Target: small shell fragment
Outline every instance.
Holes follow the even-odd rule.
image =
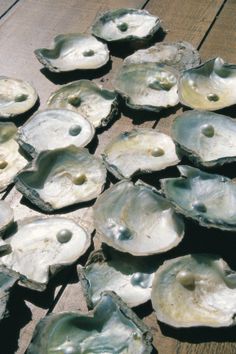
[[[17,79],[7,77],[3,76],[0,76],[0,119],[10,118],[24,113],[31,109],[35,104],[38,99],[37,93],[35,90],[28,82]]]
[[[74,145],[80,147],[86,146],[92,139],[95,133],[93,125],[82,116],[75,112],[63,109],[51,109],[38,112],[23,125],[18,131],[17,140],[24,150],[34,157],[42,151],[65,147],[73,144]]]
[[[142,49],[137,51],[133,54],[125,58],[124,65],[141,63],[150,62],[160,64],[164,64],[175,68],[176,70],[181,71],[194,67],[200,64],[200,56],[198,51],[189,43],[184,41],[179,42],[171,43],[166,42],[158,43],[146,49]]]
[[[234,231],[236,230],[236,184],[228,178],[220,175],[207,173],[195,168],[188,166],[177,166],[182,176],[175,178],[169,178],[161,180],[162,189],[167,199],[169,199],[179,213],[198,221],[202,226],[219,228],[223,230]]]
[[[97,69],[105,65],[109,60],[109,52],[106,44],[103,43],[92,36],[87,34],[74,33],[72,34],[64,34],[56,36],[54,40],[54,45],[53,49],[49,49],[43,48],[35,50],[35,54],[37,58],[45,67],[51,71],[56,72],[63,72],[77,70]]]
[[[50,108],[65,108],[77,112],[86,118],[92,123],[95,128],[102,126],[106,126],[110,120],[114,117],[117,111],[117,107],[118,103],[117,98],[117,94],[113,91],[103,89],[98,86],[93,82],[88,80],[80,80],[69,84],[62,87],[58,90],[51,94],[47,103]]]
[[[217,256],[206,254],[193,254],[169,260],[165,262],[156,272],[152,288],[152,304],[157,316],[158,320],[175,327],[189,327],[198,326],[221,327],[231,326],[236,324],[236,318],[235,314],[236,304],[236,272],[232,271],[224,261]]]
[[[108,169],[119,179],[128,178],[139,172],[145,172],[158,171],[174,165],[178,164],[179,159],[176,153],[176,148],[172,139],[167,135],[159,132],[153,129],[143,128],[139,128],[128,132],[124,132],[119,135],[106,146],[102,155]]]
[[[175,119],[172,126],[172,137],[175,141],[189,158],[198,164],[208,167],[225,164],[236,160],[236,124],[235,120],[229,117],[211,112],[197,111],[188,111]]]
[[[112,247],[122,252],[127,252],[136,256],[141,256],[162,253],[177,246],[184,236],[184,225],[181,217],[176,214],[168,200],[163,197],[153,188],[147,185],[141,184],[134,185],[130,181],[123,180],[105,191],[97,200],[93,208],[94,212],[94,223],[97,230],[102,241]]]
[[[161,109],[177,105],[179,101],[177,90],[178,72],[177,70],[171,67],[154,63],[142,63],[136,64],[123,65],[119,71],[114,81],[115,90],[122,95],[127,105],[131,108],[141,110],[141,109],[159,112]]]
[[[4,232],[12,223],[14,220],[14,215],[13,210],[8,203],[4,200],[0,200],[0,234]]]
[[[235,88],[236,82],[236,65],[228,64],[224,62],[222,58],[215,58],[204,63],[197,67],[185,71],[181,74],[178,86],[178,90],[181,103],[194,109],[214,111],[232,105],[236,103],[236,92]]]
[[[7,311],[7,307],[10,295],[11,290],[15,284],[18,279],[18,277],[12,274],[9,274],[6,270],[0,269],[0,320],[1,320],[6,317],[7,317],[8,313]]]
[[[119,9],[117,10],[109,11],[100,16],[97,21],[93,24],[92,28],[92,32],[95,36],[103,39],[108,42],[127,41],[138,42],[141,40],[145,42],[151,39],[160,27],[160,18],[150,15],[148,11],[144,10],[130,9]]]
[[[0,257],[0,264],[8,269],[17,273],[21,276],[21,284],[28,287],[41,291],[45,289],[50,278],[56,271],[75,262],[80,256],[84,254],[91,242],[90,237],[80,226],[70,219],[55,216],[46,218],[36,218],[29,220],[22,221],[18,226],[17,232],[6,240],[11,246],[12,252],[4,256]]]
[[[76,147],[72,145],[65,148],[50,150],[42,152],[21,172],[16,177],[16,188],[29,200],[43,210],[48,212],[74,204],[91,200],[97,197],[101,192],[105,183],[106,177],[106,170],[101,160],[90,154],[86,149]]]
[[[79,266],[78,267],[79,276],[86,299],[89,307],[92,308],[96,305],[100,298],[103,291],[113,291],[130,307],[135,307],[151,299],[151,287],[155,272],[160,262],[155,256],[143,257],[135,257],[128,254],[119,252],[111,248],[104,247],[104,249],[93,252],[90,256],[85,267]]]
[[[0,192],[6,189],[8,185],[12,183],[15,176],[27,163],[27,160],[20,154],[19,149],[19,144],[15,141],[17,130],[17,128],[14,123],[8,122],[0,122]]]
[[[67,354],[80,353],[103,353],[150,354],[152,350],[152,336],[148,328],[137,316],[132,310],[128,308],[118,296],[111,292],[105,292],[94,310],[88,313],[76,312],[67,312],[49,315],[40,321],[35,329],[31,343],[26,354],[44,354],[48,353],[52,354],[63,353]]]

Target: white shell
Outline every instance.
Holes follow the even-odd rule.
[[[114,248],[123,252],[127,252],[136,256],[141,256],[162,253],[178,245],[184,235],[184,225],[181,217],[176,214],[169,201],[157,193],[155,189],[147,185],[134,185],[130,182],[123,180],[105,191],[97,200],[93,208],[94,212],[94,224],[103,242]]]
[[[189,69],[200,64],[200,56],[197,50],[189,43],[184,41],[179,42],[171,43],[166,42],[158,43],[146,49],[142,49],[135,52],[131,55],[125,58],[124,63],[125,65],[130,64],[134,64],[148,62],[163,64],[171,66],[180,71],[184,70]]]
[[[64,108],[72,110],[77,112],[86,118],[92,123],[94,127],[105,126],[115,114],[117,110],[117,94],[113,91],[107,90],[101,88],[93,82],[88,80],[79,80],[64,86],[52,93],[47,102],[50,108]]]
[[[42,48],[35,50],[35,54],[38,60],[44,65],[51,71],[56,72],[61,72],[72,71],[77,69],[82,70],[93,69],[97,69],[105,65],[109,60],[109,51],[106,44],[103,43],[92,36],[87,34],[74,33],[72,34],[64,34],[56,36],[54,40],[54,49],[48,49]]]
[[[91,242],[90,237],[80,226],[70,219],[55,216],[48,218],[37,218],[31,221],[26,221],[21,225],[19,225],[17,232],[6,241],[11,245],[12,252],[0,258],[0,263],[9,269],[20,274],[27,278],[28,286],[40,290],[44,290],[49,280],[51,273],[75,262],[81,255],[85,253]]]
[[[236,92],[235,88],[236,82],[236,65],[232,65],[225,63],[222,58],[217,58],[208,61],[195,68],[189,69],[182,73],[179,81],[178,90],[181,103],[194,109],[214,111],[232,105],[236,103]]]
[[[118,136],[106,146],[102,155],[108,169],[119,179],[125,178],[129,178],[137,172],[145,172],[158,171],[177,164],[179,161],[176,151],[175,145],[171,137],[165,134],[159,132],[153,129],[143,128],[139,128],[131,131],[122,133]]]
[[[28,82],[17,79],[7,77],[3,76],[0,76],[0,118],[10,118],[20,114],[23,114],[34,106],[38,98],[37,92],[35,90]]]
[[[51,109],[38,112],[23,125],[19,130],[17,140],[23,148],[33,156],[35,156],[42,151],[65,147],[73,144],[74,145],[80,147],[86,146],[92,139],[95,133],[93,125],[82,116],[75,112],[63,109]]]
[[[135,64],[123,65],[115,78],[114,85],[115,90],[123,96],[127,105],[134,109],[144,109],[158,112],[163,108],[177,105],[179,101],[177,90],[178,72],[174,68],[167,66],[154,63],[141,63],[139,64]]]
[[[65,207],[74,204],[91,200],[97,197],[101,192],[105,183],[106,177],[106,170],[101,160],[89,153],[86,149],[76,147],[72,145],[69,147],[41,152],[22,172],[17,175],[16,180],[16,187],[25,197],[45,211],[51,211]]]
[[[145,10],[135,9],[119,9],[117,10],[109,11],[100,16],[97,21],[93,24],[92,29],[93,34],[98,37],[103,39],[108,42],[123,41],[136,41],[141,39],[146,40],[153,36],[160,27],[160,21],[158,17],[152,16],[149,12]]]
[[[236,273],[230,270],[226,263],[217,256],[202,254],[192,254],[166,261],[156,272],[152,288],[152,304],[157,316],[158,320],[175,327],[185,327],[200,326],[221,327],[235,325],[236,321],[235,315],[236,309]]]
[[[4,232],[7,227],[14,221],[14,215],[13,210],[8,203],[4,200],[0,200],[0,233]]]
[[[174,140],[181,148],[188,157],[198,164],[208,167],[219,165],[236,160],[236,120],[224,115],[217,114],[213,112],[195,111],[188,111],[175,119],[172,126],[172,132],[171,134]]]
[[[11,183],[12,183],[15,176],[27,163],[27,161],[19,152],[19,145],[15,140],[17,129],[14,123],[8,122],[0,122],[0,191],[2,191]]]

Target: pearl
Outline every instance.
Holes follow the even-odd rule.
[[[65,243],[69,242],[72,237],[72,232],[69,230],[67,229],[63,229],[59,231],[56,236],[58,241],[59,242],[61,243]]]

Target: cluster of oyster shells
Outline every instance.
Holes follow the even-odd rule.
[[[85,266],[78,265],[78,273],[88,306],[92,310],[89,314],[69,313],[48,316],[39,322],[27,353],[88,352],[102,352],[150,353],[152,337],[148,329],[129,307],[135,307],[151,299],[158,320],[175,327],[209,326],[216,327],[235,325],[236,287],[236,275],[219,256],[208,254],[189,254],[163,262],[166,252],[178,246],[184,237],[186,217],[197,221],[201,226],[229,231],[236,231],[236,189],[234,181],[224,176],[203,171],[195,167],[184,165],[178,167],[181,177],[160,179],[161,191],[139,180],[134,183],[131,179],[136,175],[161,171],[178,164],[184,154],[195,166],[207,168],[222,165],[236,160],[236,124],[230,117],[210,112],[235,104],[236,65],[226,64],[220,57],[201,64],[198,51],[186,42],[180,41],[175,43],[159,43],[137,51],[125,59],[114,80],[114,91],[105,89],[88,80],[80,80],[67,84],[51,94],[48,100],[48,109],[37,112],[19,129],[11,122],[0,122],[0,192],[14,181],[17,189],[35,206],[48,213],[77,204],[80,208],[96,199],[93,208],[94,227],[103,246],[91,253]],[[40,291],[45,290],[51,277],[62,268],[76,262],[87,250],[91,243],[91,235],[71,218],[54,216],[20,220],[14,223],[14,212],[5,201],[0,201],[0,232],[3,237],[0,241],[0,310],[1,318],[5,315],[10,289],[15,283]],[[148,45],[160,27],[160,19],[143,10],[121,9],[103,13],[92,26],[92,35],[76,33],[55,36],[52,50],[44,48],[35,50],[36,57],[48,70],[59,73],[75,70],[97,70],[108,63],[110,56],[108,44]],[[97,128],[106,126],[117,113],[119,97],[132,109],[157,112],[180,103],[193,109],[174,119],[170,136],[153,129],[139,128],[122,132],[106,145],[100,156],[93,156],[86,147],[93,139]],[[38,100],[37,92],[28,82],[0,76],[0,119],[14,118],[30,110]],[[103,192],[107,179],[107,170],[120,180]]]

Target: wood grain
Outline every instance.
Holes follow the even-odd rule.
[[[230,63],[236,63],[236,45],[235,47],[236,39],[236,23],[235,19],[236,9],[236,0],[228,0],[225,5],[220,14],[217,18],[215,22],[213,27],[208,35],[207,40],[203,44],[200,51],[203,61],[215,57],[220,56],[226,61]]]

